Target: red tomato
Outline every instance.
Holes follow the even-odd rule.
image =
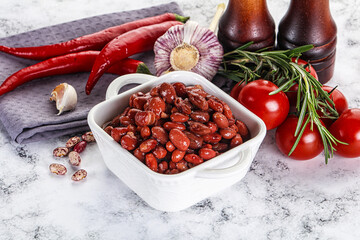
[[[289,100],[290,106],[296,106],[297,98],[298,84],[296,84],[290,88],[289,91],[285,92]],[[318,76],[314,68],[310,65],[305,68],[306,72],[307,71],[316,79],[318,80]],[[308,64],[309,63],[301,59],[298,59],[297,64],[303,66]],[[292,62],[296,62],[296,58],[291,58]]]
[[[335,108],[339,114],[340,115],[346,110],[348,109],[348,103],[345,96],[336,88],[330,95],[330,99],[332,99],[335,105]],[[333,119],[321,117],[324,115],[321,113],[319,113],[319,115],[321,118],[321,119],[325,124],[328,129],[334,121]],[[323,85],[322,88],[325,91],[329,93],[334,88],[332,87]]]
[[[354,109],[349,109],[344,111],[340,117],[332,124],[329,130],[332,135],[340,141],[348,143],[348,145],[341,144],[337,144],[335,147],[337,151],[334,152],[344,157],[353,158],[360,157],[360,109],[356,108],[352,108]]]
[[[321,136],[315,124],[312,132],[310,128],[311,124],[308,123],[298,144],[295,149],[289,157],[296,160],[308,160],[313,158],[320,154],[323,150],[323,145],[322,141]],[[297,138],[298,137],[294,137],[295,130],[298,122],[298,117],[294,116],[289,116],[277,129],[275,134],[276,144],[278,148],[283,154],[288,155],[294,144]]]
[[[298,86],[299,88],[298,84],[296,84],[292,86],[289,90],[290,91],[285,92],[285,93],[287,96],[291,107],[295,107],[297,102],[297,96]]]
[[[230,96],[237,100],[239,94],[243,87],[246,85],[244,81],[242,84],[236,83],[234,87],[232,89],[230,93]]]
[[[238,101],[264,121],[268,130],[275,128],[281,124],[285,119],[289,112],[289,102],[287,97],[283,91],[273,95],[269,95],[269,93],[278,89],[278,87],[273,83],[269,81],[260,79],[251,82],[244,86],[240,93],[238,97]]]
[[[339,114],[340,115],[346,110],[348,109],[348,103],[346,97],[336,88],[330,95],[330,99],[332,99],[335,105],[335,108]],[[323,85],[322,88],[325,91],[329,93],[334,88],[329,86]]]
[[[308,65],[307,67],[304,69],[308,72],[316,79],[318,80],[318,76],[315,69],[311,66],[313,65],[309,65],[308,64],[308,62],[304,60],[300,59],[298,59],[297,64],[302,66]],[[291,58],[292,62],[296,62],[296,58],[292,58],[292,60]]]

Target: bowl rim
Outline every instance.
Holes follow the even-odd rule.
[[[176,71],[165,74],[159,77],[155,77],[154,80],[145,83],[125,91],[115,96],[105,100],[97,104],[89,111],[88,120],[90,127],[95,128],[96,132],[101,134],[103,138],[105,137],[117,151],[134,160],[132,162],[138,166],[147,174],[155,178],[160,179],[166,178],[167,179],[177,179],[187,177],[191,175],[195,175],[199,171],[214,166],[218,166],[222,160],[252,146],[253,143],[258,141],[262,142],[266,133],[266,127],[264,122],[257,116],[210,81],[195,73],[184,71]],[[109,135],[95,121],[95,113],[100,109],[107,105],[118,101],[127,95],[132,92],[137,92],[143,89],[157,85],[160,82],[164,82],[168,79],[172,79],[173,75],[179,75],[194,78],[201,82],[200,84],[205,84],[207,88],[211,88],[216,93],[216,97],[220,97],[227,103],[230,101],[238,107],[239,107],[242,112],[245,111],[257,125],[259,125],[259,131],[256,136],[252,137],[248,140],[240,145],[228,150],[213,158],[187,170],[176,174],[164,174],[153,171],[145,164],[137,159],[134,155],[125,149]],[[135,74],[128,74],[119,77],[113,80],[114,81],[120,78],[123,78],[129,75],[135,76]],[[139,77],[146,74],[136,74]]]

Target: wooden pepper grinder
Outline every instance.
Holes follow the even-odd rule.
[[[326,83],[332,78],[334,71],[336,46],[337,36],[336,38],[337,30],[336,25],[330,13],[329,0],[291,0],[289,8],[287,12],[280,22],[277,38],[278,48],[283,49],[291,49],[302,45],[311,44],[315,45],[313,49],[303,54],[301,58],[310,62],[317,72],[319,79],[321,83]]]
[[[223,45],[225,52],[230,51],[251,41],[255,42],[247,50],[253,51],[267,47],[274,48],[275,38],[275,23],[267,8],[266,0],[229,0],[229,2],[226,10],[222,16],[219,22],[218,37],[221,44]]]

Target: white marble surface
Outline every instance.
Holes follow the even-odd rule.
[[[287,159],[278,152],[274,143],[274,131],[269,132],[256,156],[249,172],[244,179],[233,186],[183,211],[174,213],[160,212],[149,207],[106,168],[96,145],[89,146],[83,154],[83,166],[88,172],[88,178],[83,182],[75,183],[70,180],[70,174],[63,178],[50,175],[48,168],[49,164],[55,161],[52,156],[52,149],[64,144],[65,138],[23,145],[12,143],[3,126],[0,123],[0,239],[360,239],[360,159],[345,159],[335,156],[326,166],[322,155],[310,161],[299,162]],[[42,27],[100,14],[140,8],[167,2],[167,0],[110,1],[80,0],[2,0],[0,11],[0,38]],[[335,75],[329,85],[339,85],[339,89],[346,94],[350,107],[360,107],[360,31],[360,1],[331,0],[331,10],[338,27],[338,45]],[[223,1],[215,0],[183,0],[178,2],[186,15],[206,26],[210,21],[216,5]],[[286,11],[289,1],[281,0],[268,0],[269,8],[277,24]]]

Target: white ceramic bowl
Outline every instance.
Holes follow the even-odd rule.
[[[164,211],[178,211],[184,209],[241,180],[247,172],[258,149],[266,134],[266,128],[263,121],[212,83],[199,75],[189,72],[176,71],[157,78],[149,75],[139,74],[131,74],[119,77],[109,85],[106,96],[107,100],[98,104],[92,108],[88,115],[88,122],[107,167],[131,189],[153,208]],[[174,175],[159,174],[151,170],[125,149],[103,130],[102,126],[122,111],[128,105],[129,97],[139,91],[146,92],[162,82],[174,83],[181,82],[187,85],[201,84],[205,91],[225,101],[230,107],[236,119],[243,121],[249,128],[251,135],[251,139],[240,145],[214,158],[188,170]],[[120,88],[130,83],[140,83],[140,85],[118,95]]]

